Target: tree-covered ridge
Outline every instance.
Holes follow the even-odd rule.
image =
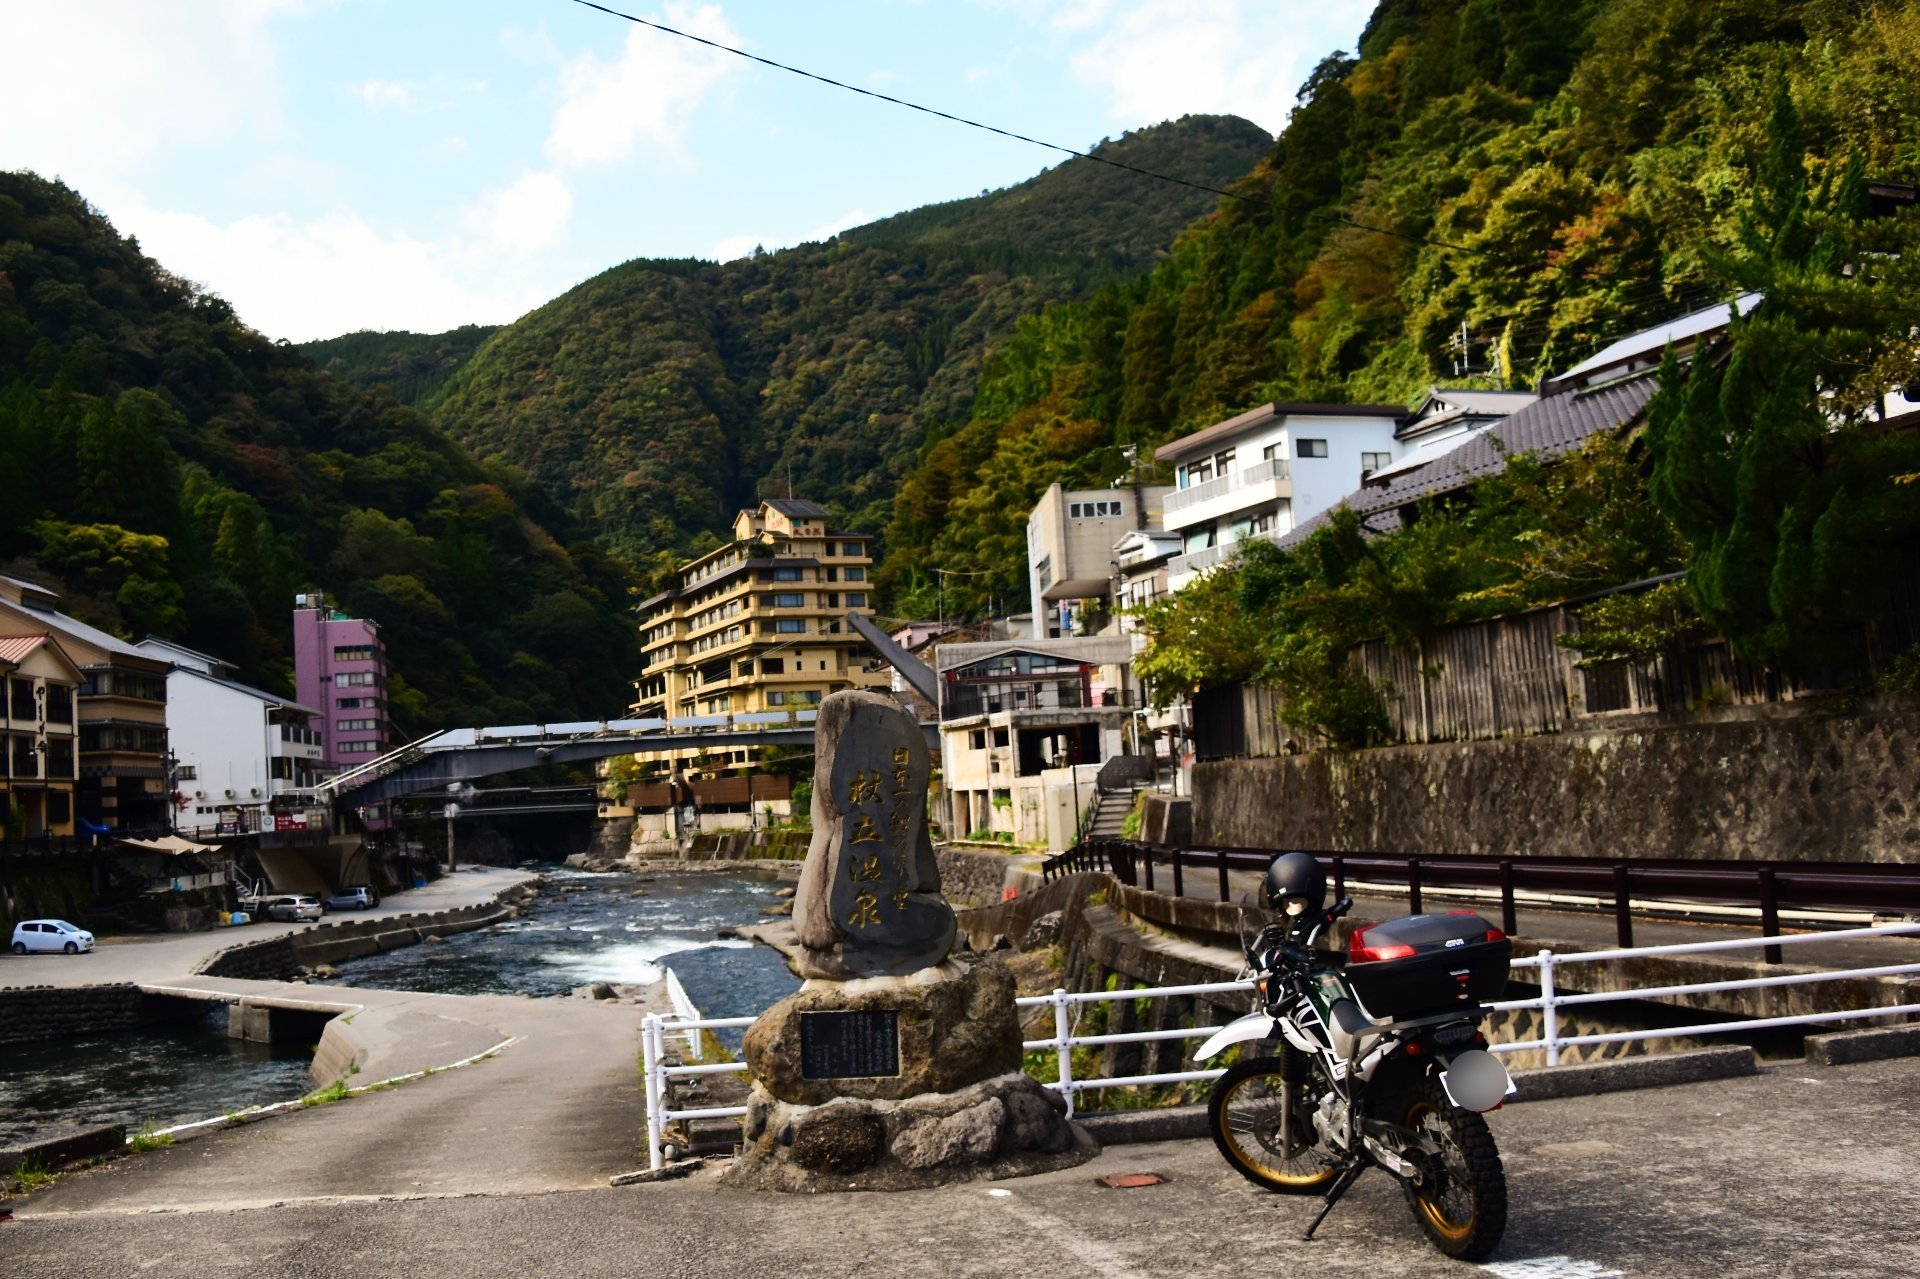
[[[928,613],[943,568],[948,610],[981,611],[1024,595],[1023,520],[1046,484],[1101,485],[1126,472],[1124,445],[1150,446],[1270,400],[1410,401],[1428,381],[1453,378],[1452,341],[1464,325],[1477,378],[1526,386],[1611,338],[1724,296],[1735,285],[1714,263],[1738,241],[1744,200],[1766,158],[1773,85],[1783,78],[1798,107],[1807,165],[1815,180],[1852,157],[1876,179],[1920,178],[1920,83],[1909,72],[1920,51],[1920,6],[1831,0],[1611,0],[1384,0],[1353,57],[1329,57],[1302,88],[1299,107],[1264,161],[1146,277],[1049,310],[992,351],[967,425],[922,446],[921,464],[900,488],[880,579],[900,614]]]
[[[1076,158],[1010,190],[908,213],[821,243],[723,264],[637,260],[605,272],[495,334],[450,380],[434,408],[437,423],[477,453],[519,466],[615,548],[638,557],[683,552],[697,536],[721,531],[736,506],[788,489],[829,505],[839,526],[878,530],[927,433],[968,420],[981,359],[1023,316],[1086,293],[1102,280],[1147,266],[1173,233],[1210,206],[1208,194]],[[1208,185],[1250,169],[1271,140],[1245,121],[1192,116],[1106,144],[1101,151]]]
[[[12,571],[49,579],[75,614],[131,637],[155,632],[236,662],[249,680],[288,689],[293,594],[316,586],[380,624],[393,661],[392,714],[404,734],[449,725],[601,716],[620,709],[635,660],[632,629],[621,616],[625,575],[596,551],[556,540],[554,512],[529,513],[541,496],[506,468],[482,468],[414,411],[316,372],[298,351],[245,327],[227,304],[165,271],[66,186],[26,173],[0,173],[0,471],[9,486],[0,508],[0,559]]]
[[[379,390],[403,404],[424,407],[432,402],[451,375],[497,330],[497,325],[467,325],[441,334],[422,334],[401,330],[381,332],[362,330],[334,338],[298,344],[300,350],[322,371],[338,377],[360,390]]]

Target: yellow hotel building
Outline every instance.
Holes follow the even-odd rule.
[[[868,535],[829,531],[825,509],[810,501],[771,498],[736,516],[733,543],[681,565],[676,586],[639,604],[643,656],[632,711],[637,717],[677,717],[816,708],[826,695],[849,688],[887,689],[890,682],[886,669],[869,670],[871,653],[845,620],[849,611],[871,616],[871,556]]]

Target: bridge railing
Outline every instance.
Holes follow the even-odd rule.
[[[1784,1027],[1821,1025],[1876,1018],[1910,1018],[1920,1013],[1920,1003],[1910,1001],[1863,1007],[1838,1007],[1787,1016],[1750,1018],[1569,1036],[1560,1034],[1560,1008],[1847,980],[1882,979],[1920,974],[1920,962],[1793,973],[1764,977],[1628,988],[1610,991],[1564,994],[1557,991],[1557,970],[1571,964],[1634,960],[1646,957],[1758,948],[1766,945],[1920,935],[1920,922],[1771,938],[1750,938],[1557,955],[1550,951],[1512,961],[1513,979],[1539,985],[1539,996],[1488,1003],[1485,1011],[1539,1010],[1543,1017],[1540,1037],[1488,1045],[1495,1055],[1542,1049],[1548,1068],[1560,1066],[1562,1050],[1572,1047],[1744,1032]],[[1226,1072],[1215,1068],[1107,1076],[1076,1076],[1073,1056],[1074,1048],[1206,1038],[1220,1028],[1213,1024],[1135,1031],[1077,1033],[1079,1015],[1092,1005],[1252,993],[1252,981],[1240,981],[1080,993],[1057,988],[1050,994],[1016,998],[1017,1008],[1052,1008],[1054,1035],[1024,1042],[1024,1051],[1053,1053],[1056,1077],[1043,1085],[1062,1094],[1072,1115],[1077,1095],[1090,1090],[1211,1081]],[[756,1018],[743,1017],[679,1023],[656,1015],[643,1021],[643,1052],[647,1094],[650,1168],[664,1166],[663,1130],[676,1119],[743,1117],[745,1106],[669,1110],[666,1083],[669,1077],[747,1071],[744,1061],[690,1066],[664,1065],[664,1036],[684,1028],[738,1029],[751,1025]]]
[[[1410,913],[1421,913],[1424,890],[1447,890],[1499,901],[1504,931],[1516,933],[1516,909],[1522,904],[1551,907],[1604,905],[1614,916],[1618,945],[1632,947],[1634,910],[1672,903],[1757,913],[1763,934],[1772,939],[1780,932],[1783,912],[1799,911],[1811,923],[1822,911],[1873,914],[1920,912],[1920,865],[1891,863],[1696,860],[1260,849],[1226,846],[1175,847],[1122,840],[1088,841],[1042,863],[1043,878],[1103,869],[1130,886],[1185,896],[1189,891],[1233,901],[1232,874],[1258,875],[1283,851],[1306,851],[1323,863],[1335,898],[1350,891],[1405,895]],[[1767,944],[1766,962],[1780,963],[1779,947]]]

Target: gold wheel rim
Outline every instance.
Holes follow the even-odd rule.
[[[1232,1108],[1236,1099],[1252,1085],[1259,1083],[1271,1084],[1276,1081],[1285,1086],[1284,1078],[1277,1074],[1247,1075],[1233,1084],[1223,1098],[1218,1112],[1221,1138],[1240,1153],[1242,1164],[1270,1183],[1295,1188],[1304,1188],[1323,1184],[1332,1178],[1338,1170],[1318,1168],[1305,1172],[1292,1172],[1268,1162],[1268,1156],[1278,1153],[1259,1135],[1260,1117],[1234,1115]],[[1301,1157],[1312,1150],[1311,1144],[1301,1147]]]
[[[1416,1190],[1414,1198],[1426,1223],[1436,1232],[1448,1239],[1457,1241],[1470,1235],[1477,1218],[1477,1212],[1471,1203],[1470,1192],[1468,1210],[1463,1220],[1457,1221],[1448,1216],[1444,1204]],[[1422,1120],[1430,1116],[1439,1117],[1436,1108],[1426,1101],[1418,1101],[1408,1112],[1404,1126],[1410,1129],[1420,1126]],[[1443,1123],[1436,1122],[1428,1131],[1445,1147],[1452,1147],[1452,1140]],[[1465,1184],[1463,1180],[1454,1178],[1457,1184]]]

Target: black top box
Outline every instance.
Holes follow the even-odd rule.
[[[1404,1019],[1468,1007],[1500,997],[1507,982],[1513,946],[1503,933],[1473,912],[1463,911],[1440,914],[1411,915],[1358,930],[1351,936],[1346,978],[1366,1011],[1376,1018]]]

